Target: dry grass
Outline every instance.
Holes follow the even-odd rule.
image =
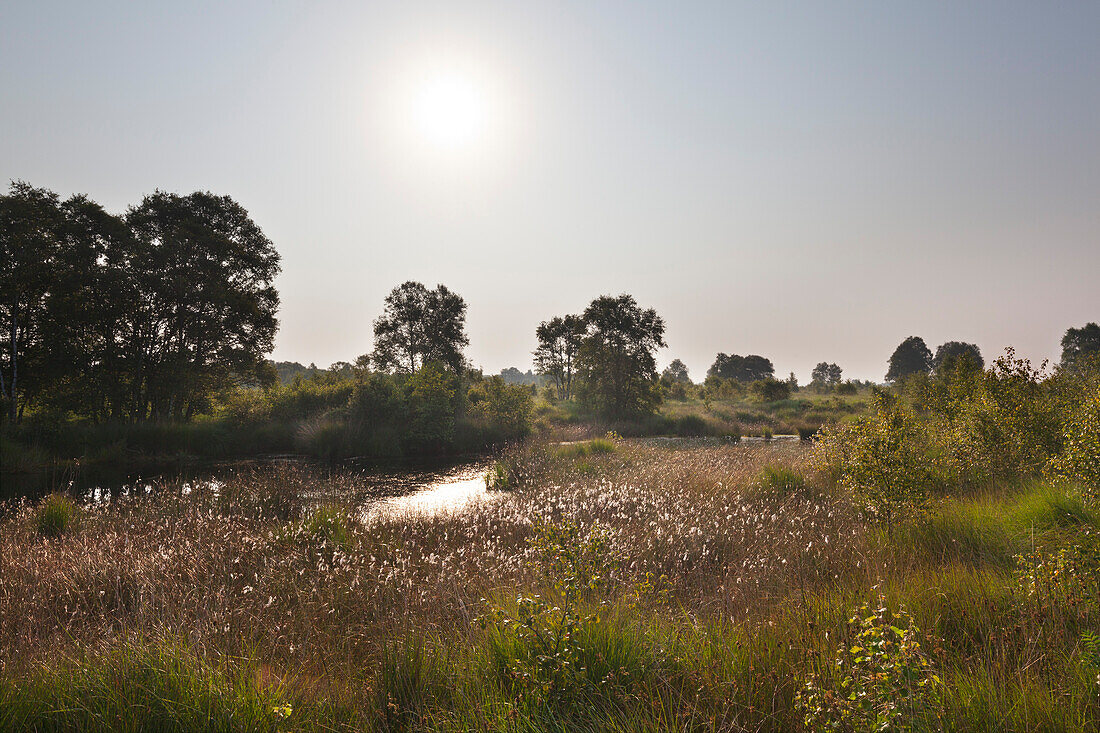
[[[346,502],[369,492],[355,476],[322,474],[291,465],[240,474],[217,486],[166,484],[143,494],[85,507],[78,527],[54,539],[35,530],[35,506],[17,505],[0,512],[0,728],[6,707],[25,720],[52,720],[51,714],[17,701],[63,695],[75,707],[95,689],[94,710],[127,710],[126,698],[111,699],[112,679],[137,676],[125,694],[143,694],[142,660],[185,652],[173,666],[207,676],[236,659],[246,659],[250,677],[218,677],[219,697],[202,692],[209,720],[263,720],[264,730],[280,730],[283,703],[293,704],[295,729],[577,729],[793,730],[801,725],[792,700],[808,669],[828,670],[848,613],[877,582],[893,603],[906,603],[937,645],[934,661],[953,692],[947,710],[957,729],[1081,729],[1098,722],[1078,638],[1096,619],[1078,609],[1034,609],[1012,574],[1013,555],[1037,540],[1096,527],[1100,520],[1060,493],[1027,487],[959,500],[889,536],[863,520],[846,496],[829,492],[813,472],[811,451],[801,443],[734,445],[619,440],[612,451],[593,453],[530,445],[502,459],[519,486],[452,513],[363,520],[362,505]],[[507,665],[524,655],[500,628],[476,624],[489,602],[509,609],[517,594],[546,590],[531,537],[546,520],[586,532],[599,525],[609,541],[605,585],[591,601],[604,621],[586,627],[581,642],[595,696],[569,714],[519,697]],[[183,683],[163,693],[166,713],[193,705]],[[250,707],[218,702],[247,699]]]
[[[807,457],[800,445],[699,447],[689,450],[625,444],[616,452],[575,461],[535,447],[512,458],[538,480],[518,491],[455,514],[425,518],[390,517],[363,527],[353,506],[344,508],[339,538],[307,519],[315,504],[357,494],[356,478],[348,476],[322,477],[292,465],[238,475],[219,487],[167,484],[142,495],[87,507],[79,531],[53,541],[36,536],[30,506],[17,508],[0,521],[0,660],[43,658],[78,643],[95,645],[132,633],[185,633],[193,645],[232,653],[257,647],[278,662],[320,670],[373,656],[393,634],[412,628],[428,634],[461,625],[479,612],[480,599],[494,591],[530,584],[528,539],[535,521],[571,519],[584,526],[597,522],[610,529],[618,566],[613,579],[625,587],[649,574],[662,575],[675,598],[693,613],[741,618],[824,576],[849,572],[861,531],[847,510],[822,496],[742,493],[763,466],[779,461],[798,466]]]

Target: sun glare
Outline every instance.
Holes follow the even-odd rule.
[[[416,127],[423,139],[441,148],[460,149],[472,145],[483,134],[486,122],[486,102],[483,91],[471,79],[455,74],[444,74],[425,80],[416,93],[413,100],[413,116]]]

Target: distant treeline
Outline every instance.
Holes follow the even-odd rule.
[[[64,200],[50,191],[15,182],[0,202],[0,326],[0,392],[8,429],[30,416],[38,427],[19,434],[59,435],[40,426],[82,423],[97,425],[188,424],[198,415],[236,428],[232,441],[252,434],[251,450],[299,449],[322,455],[401,454],[475,449],[522,437],[531,429],[532,396],[540,390],[551,401],[575,401],[592,415],[608,421],[640,420],[652,415],[664,399],[724,399],[750,393],[769,403],[785,400],[800,387],[794,375],[778,380],[770,358],[719,352],[702,385],[695,385],[680,359],[658,374],[655,353],[666,345],[664,319],[628,294],[598,296],[580,313],[554,317],[537,325],[533,372],[511,367],[487,379],[466,360],[465,300],[445,286],[408,281],[393,289],[373,325],[374,349],[351,362],[338,362],[327,369],[268,360],[276,330],[278,253],[245,209],[228,197],[199,192],[184,196],[157,191],[117,216],[80,194]],[[951,340],[933,352],[916,336],[903,340],[888,361],[887,381],[984,368],[978,346]],[[1100,327],[1093,323],[1065,332],[1061,366],[1068,367],[1100,351]],[[813,369],[811,389],[851,393],[866,383],[843,381],[840,365],[822,361]]]

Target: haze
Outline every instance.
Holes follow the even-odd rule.
[[[390,289],[408,279],[452,287],[468,302],[469,359],[489,372],[530,366],[538,321],[582,309],[595,295],[627,292],[665,317],[668,328],[663,363],[679,357],[699,381],[717,352],[766,355],[781,378],[793,369],[803,382],[819,360],[838,362],[848,377],[881,380],[891,351],[906,336],[975,342],[990,359],[1008,344],[1035,360],[1058,357],[1062,332],[1100,315],[1100,3],[835,4],[686,3],[78,3],[34,2],[0,7],[0,180],[20,179],[67,194],[81,191],[118,212],[155,189],[227,193],[246,207],[283,256],[281,328],[273,358],[325,365],[370,351],[372,323]]]

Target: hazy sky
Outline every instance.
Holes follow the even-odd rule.
[[[717,351],[767,355],[782,376],[793,369],[803,381],[818,360],[836,361],[852,377],[881,379],[891,350],[906,336],[978,342],[988,359],[1010,343],[1031,358],[1057,357],[1063,330],[1100,317],[1100,2],[622,3],[593,2],[497,3],[56,2],[0,1],[0,180],[23,179],[66,195],[82,191],[118,212],[154,189],[227,193],[245,206],[282,253],[280,332],[274,357],[326,365],[371,350],[371,325],[391,287],[410,279],[446,284],[467,299],[470,360],[493,373],[508,365],[528,369],[538,321],[582,309],[595,295],[628,292],[666,318],[668,346],[659,361],[682,358],[699,380]]]

